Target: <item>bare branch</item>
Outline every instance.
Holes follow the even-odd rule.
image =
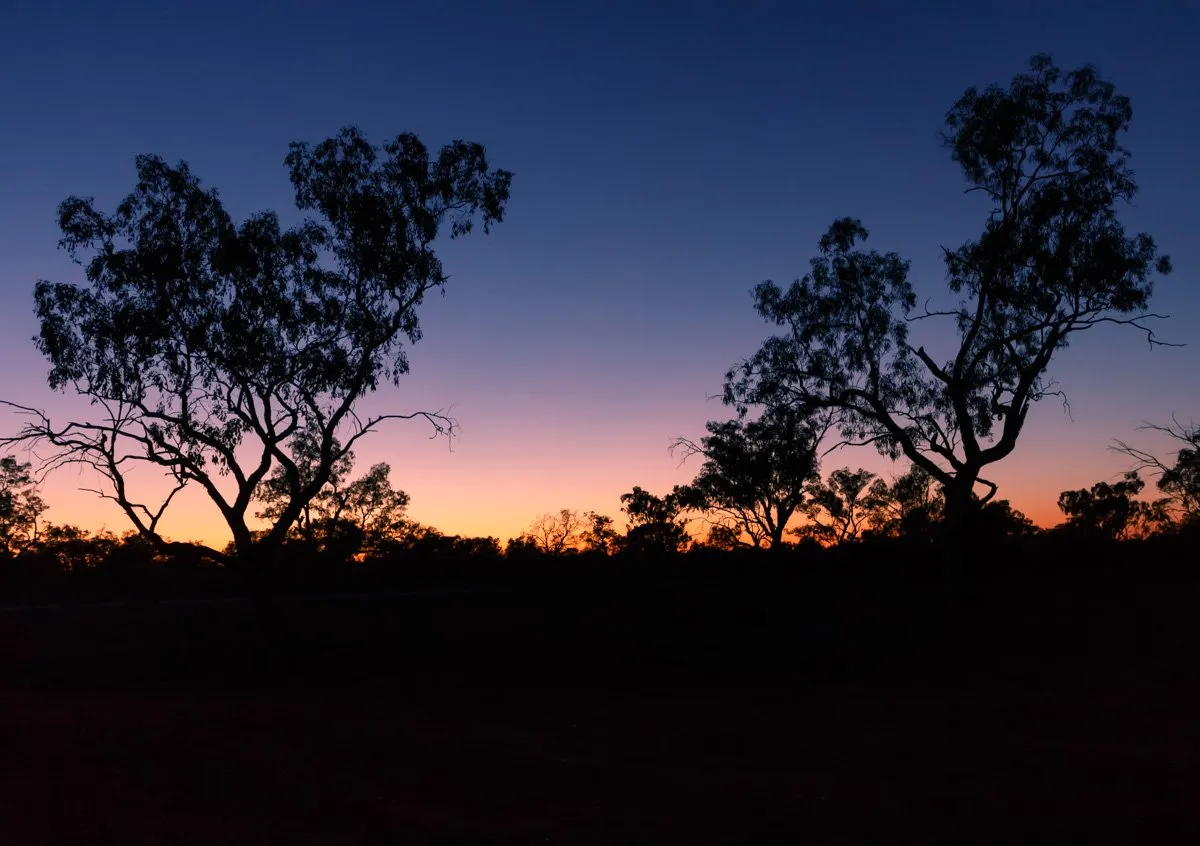
[[[1170,315],[1165,315],[1153,313],[1146,313],[1130,318],[1119,318],[1109,315],[1098,316],[1075,320],[1078,331],[1083,331],[1101,324],[1132,326],[1145,333],[1148,344],[1152,349],[1157,346],[1168,347],[1186,347],[1187,343],[1177,342],[1169,342],[1158,339],[1151,327],[1143,325],[1142,321],[1151,319],[1162,320],[1169,319]]]

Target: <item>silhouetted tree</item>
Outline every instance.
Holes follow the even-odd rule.
[[[756,546],[779,547],[790,519],[803,508],[810,483],[817,479],[818,460],[817,451],[829,423],[800,413],[791,408],[780,407],[768,410],[756,420],[709,421],[706,426],[708,434],[698,443],[680,437],[671,444],[672,451],[681,450],[686,457],[700,455],[705,459],[695,479],[679,491],[685,502],[691,508],[717,515],[719,520],[729,521]]]
[[[123,541],[111,531],[103,530],[93,533],[71,524],[48,524],[41,532],[35,544],[31,544],[30,551],[61,572],[78,572],[98,569],[103,563]]]
[[[894,479],[889,486],[883,479],[877,479],[872,483],[868,496],[872,513],[870,519],[872,530],[878,534],[897,536],[913,536],[928,537],[942,518],[944,510],[944,494],[931,475],[918,465],[912,465],[909,471]]]
[[[1137,191],[1128,153],[1117,140],[1132,120],[1130,102],[1088,66],[1064,73],[1046,56],[1036,56],[1008,88],[967,89],[946,115],[943,141],[971,185],[991,203],[981,236],[944,253],[948,289],[962,299],[945,311],[916,310],[917,298],[908,279],[908,264],[896,254],[861,249],[868,232],[857,219],[838,219],[822,238],[809,274],[785,290],[768,280],[754,289],[758,313],[787,330],[727,374],[725,399],[741,409],[756,405],[838,410],[843,437],[894,457],[903,454],[944,487],[947,521],[955,530],[995,494],[995,485],[980,477],[982,469],[1012,453],[1032,403],[1054,393],[1046,369],[1075,333],[1106,323],[1132,325],[1145,331],[1151,343],[1158,343],[1145,321],[1153,271],[1165,275],[1171,268],[1149,235],[1128,236],[1115,211]],[[941,362],[908,338],[911,319],[944,317],[958,330],[957,350]],[[989,490],[980,498],[974,494],[979,483]]]
[[[805,510],[810,522],[795,532],[801,538],[809,537],[825,543],[840,543],[857,539],[878,513],[882,505],[878,498],[879,489],[871,486],[876,477],[874,473],[861,468],[853,471],[846,467],[831,472],[825,482],[818,482],[810,487],[810,502]]]
[[[982,506],[976,524],[977,536],[981,538],[1022,537],[1037,533],[1038,529],[1026,515],[1014,508],[1007,499],[993,499]]]
[[[611,517],[592,511],[588,511],[584,514],[587,524],[582,537],[584,550],[607,555],[616,551],[619,536],[614,527],[614,522]]]
[[[500,557],[502,553],[498,538],[489,536],[485,537],[471,537],[453,536],[452,541],[452,550],[457,556],[468,559],[495,559]]]
[[[1114,540],[1123,540],[1143,532],[1154,519],[1155,513],[1152,505],[1136,499],[1146,484],[1135,470],[1125,473],[1122,480],[1111,484],[1101,481],[1086,489],[1062,492],[1058,499],[1058,506],[1068,519],[1067,524],[1072,529]]]
[[[0,555],[13,555],[25,548],[38,537],[38,518],[47,508],[37,492],[37,485],[31,473],[31,464],[19,462],[11,456],[2,456],[0,460]]]
[[[669,494],[659,498],[635,485],[631,492],[621,495],[622,509],[628,517],[628,527],[621,543],[624,550],[640,554],[655,555],[669,554],[681,551],[689,541],[685,518],[680,517],[685,508],[679,485]]]
[[[590,517],[570,509],[561,509],[558,513],[546,513],[533,521],[527,531],[522,534],[518,540],[526,542],[539,552],[551,555],[561,555],[570,551],[577,551],[585,547],[591,526]]]
[[[536,557],[544,554],[532,537],[524,532],[516,537],[507,539],[504,549],[504,556],[515,559]]]
[[[716,522],[711,524],[703,541],[703,546],[724,551],[731,551],[744,545],[742,538],[742,531],[740,527],[727,523]]]
[[[406,521],[401,532],[367,551],[366,559],[378,563],[392,558],[418,562],[425,562],[435,559],[460,559],[486,557],[498,557],[502,554],[499,540],[493,537],[465,537],[457,535],[447,535],[433,528],[411,521]]]
[[[390,477],[390,465],[382,462],[374,465],[361,477],[353,481],[346,481],[354,462],[354,453],[346,450],[332,467],[326,483],[298,514],[293,529],[294,536],[321,548],[337,548],[346,556],[354,555],[365,547],[374,547],[408,530],[404,513],[410,501],[406,492],[392,488]],[[290,500],[289,484],[284,468],[277,465],[269,476],[260,483],[256,497],[264,506],[255,516],[272,521],[280,519]],[[319,462],[319,446],[306,434],[292,438],[289,450],[303,485],[307,484],[317,470]]]
[[[1175,454],[1174,463],[1168,464],[1151,453],[1120,441],[1116,442],[1115,450],[1136,460],[1135,470],[1155,473],[1158,477],[1156,482],[1158,489],[1166,495],[1164,506],[1169,503],[1183,523],[1194,523],[1200,520],[1200,425],[1193,423],[1186,426],[1173,419],[1171,424],[1165,426],[1146,424],[1142,428],[1164,433],[1183,445]]]
[[[408,494],[392,487],[390,480],[391,465],[383,461],[371,466],[366,473],[339,492],[335,500],[336,508],[331,519],[338,521],[349,522],[362,532],[366,544],[375,545],[409,528],[404,513],[410,501]]]
[[[354,464],[353,452],[341,450],[341,445],[335,440],[332,448],[341,455],[330,465],[325,483],[304,505],[297,513],[290,531],[311,542],[315,542],[319,524],[328,517],[335,494],[343,488]],[[255,493],[255,498],[262,506],[255,516],[274,524],[282,517],[291,500],[290,483],[283,465],[276,465],[270,474],[261,481]],[[301,485],[310,485],[319,469],[320,459],[320,445],[310,432],[301,430],[290,439],[286,447],[295,468],[296,475]]]
[[[399,522],[390,534],[365,550],[369,558],[380,559],[403,554],[418,553],[423,550],[427,550],[443,541],[446,537],[434,528],[406,518]]]
[[[55,426],[44,412],[21,406],[30,417],[19,438],[56,447],[51,467],[80,462],[95,468],[110,486],[100,494],[118,504],[139,532],[165,548],[157,524],[175,492],[194,482],[205,490],[229,526],[238,559],[272,555],[354,442],[386,420],[423,417],[441,432],[452,424],[444,415],[428,412],[359,417],[354,406],[385,379],[396,384],[409,367],[405,346],[422,337],[417,312],[427,293],[448,280],[432,245],[445,225],[453,237],[466,233],[479,218],[485,231],[502,219],[512,174],[489,168],[483,146],[455,140],[433,157],[417,136],[405,134],[378,148],[349,128],[318,145],[292,144],[286,160],[298,210],[309,215],[286,231],[274,212],[260,212],[235,225],[214,190],[205,190],[186,164],[172,166],[156,156],[138,156],[136,189],[108,215],[89,198],[71,197],[59,207],[62,244],[84,268],[89,286],[40,281],[35,288],[36,309],[41,325],[38,346],[51,363],[50,387],[72,390],[92,400],[97,416]],[[246,518],[260,483],[281,466],[288,497],[271,528],[256,538]],[[174,483],[173,493],[156,505],[139,504],[128,489],[128,468],[139,463],[159,467]],[[301,433],[317,446],[312,476],[305,478],[286,446]]]

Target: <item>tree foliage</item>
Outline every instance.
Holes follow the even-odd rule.
[[[1039,531],[1030,518],[1012,506],[1008,499],[993,499],[982,506],[976,525],[980,538],[1006,538],[1027,536],[1035,534]]]
[[[902,454],[946,489],[947,518],[956,523],[995,494],[995,486],[981,477],[982,469],[1012,453],[1031,406],[1055,391],[1047,375],[1053,357],[1079,332],[1107,323],[1139,326],[1157,343],[1145,320],[1154,272],[1169,273],[1170,266],[1148,234],[1128,235],[1117,215],[1118,206],[1132,199],[1137,188],[1121,138],[1132,118],[1131,104],[1089,66],[1063,73],[1047,56],[1036,56],[1008,87],[969,88],[946,114],[943,141],[974,191],[987,199],[988,209],[981,236],[944,252],[947,285],[958,304],[944,311],[918,310],[907,262],[895,254],[863,249],[868,232],[857,219],[839,219],[822,238],[808,274],[785,289],[768,280],[754,290],[757,311],[784,331],[727,374],[725,400],[743,410],[754,405],[837,410],[843,437],[895,457]],[[957,334],[957,349],[941,361],[909,338],[912,320],[944,318]],[[980,498],[974,492],[981,482],[989,490]]]
[[[372,465],[365,474],[355,480],[336,498],[337,508],[334,514],[334,519],[348,522],[361,532],[366,544],[373,546],[405,530],[409,522],[404,515],[410,500],[408,494],[392,487],[390,480],[391,466],[385,462],[379,462]]]
[[[621,540],[611,517],[592,511],[580,512],[565,508],[553,513],[547,513],[533,520],[528,528],[515,538],[510,538],[506,546],[506,554],[525,557],[547,555],[555,556],[576,553],[590,553],[609,555],[617,551]]]
[[[0,460],[0,555],[12,555],[24,549],[37,538],[39,517],[47,508],[37,491],[37,484],[31,473],[31,464],[19,462],[12,456],[2,456]]]
[[[335,545],[353,554],[363,549],[372,549],[387,541],[395,540],[408,531],[408,522],[404,513],[409,503],[409,494],[391,487],[389,463],[373,464],[364,475],[352,481],[348,479],[354,464],[354,452],[339,450],[335,441],[335,448],[342,456],[333,465],[325,484],[297,515],[290,534],[320,548]],[[255,516],[273,523],[282,517],[290,501],[290,487],[284,469],[277,465],[271,474],[261,482],[255,498],[263,505]],[[307,433],[292,439],[290,452],[303,484],[307,484],[319,469],[319,446]]]
[[[1097,482],[1091,488],[1061,492],[1057,505],[1067,518],[1067,525],[1072,529],[1114,540],[1124,540],[1145,532],[1160,516],[1162,508],[1136,499],[1145,486],[1137,471],[1129,471],[1118,482]]]
[[[818,481],[810,487],[810,500],[804,512],[810,521],[796,532],[799,537],[810,537],[823,543],[840,543],[855,540],[877,520],[879,512],[884,506],[883,494],[887,491],[886,485],[871,472],[864,469],[852,470],[847,466],[830,472],[825,482]],[[880,486],[871,484],[878,481]]]
[[[617,550],[619,535],[614,527],[614,522],[612,517],[593,511],[587,511],[584,515],[587,522],[586,528],[583,534],[583,543],[585,551],[608,555],[613,553]]]
[[[588,515],[582,514],[571,509],[564,508],[555,513],[547,513],[535,519],[519,539],[527,542],[529,546],[544,554],[557,555],[578,551],[585,547],[591,527],[591,521]]]
[[[49,385],[90,398],[96,416],[57,425],[34,408],[20,438],[50,443],[56,450],[50,466],[82,462],[96,469],[108,485],[98,493],[118,503],[139,532],[164,546],[157,526],[174,493],[153,504],[139,503],[127,486],[129,467],[148,463],[168,475],[175,491],[193,483],[203,488],[230,527],[238,556],[278,547],[356,441],[385,419],[423,416],[444,432],[450,420],[430,412],[362,418],[355,414],[356,403],[386,380],[395,383],[408,369],[407,347],[421,338],[418,310],[426,295],[448,280],[433,245],[447,226],[451,237],[467,233],[478,220],[486,231],[503,217],[512,174],[490,168],[482,145],[455,141],[433,155],[415,135],[404,134],[377,148],[352,127],[314,146],[293,143],[286,159],[297,208],[308,216],[286,230],[274,212],[264,210],[235,224],[214,189],[205,189],[184,162],[174,166],[155,156],[139,156],[135,189],[109,214],[88,198],[70,197],[59,207],[62,245],[83,268],[88,285],[39,281],[35,290],[39,348],[50,362]],[[282,496],[272,527],[256,538],[247,519],[259,486],[274,472]],[[303,472],[290,448],[299,438],[314,446],[312,472]]]
[[[1156,486],[1165,496],[1164,506],[1172,509],[1181,523],[1194,524],[1200,520],[1200,424],[1193,423],[1186,425],[1174,419],[1167,425],[1146,424],[1143,428],[1165,434],[1181,445],[1172,462],[1162,460],[1152,453],[1120,441],[1116,442],[1115,450],[1134,459],[1136,471],[1148,471],[1157,476]]]
[[[685,549],[690,539],[687,530],[686,519],[682,516],[687,507],[685,500],[686,493],[677,485],[670,494],[659,497],[635,485],[632,491],[621,495],[622,508],[628,519],[626,534],[621,540],[621,546],[624,550],[640,554],[655,556],[675,553]]]
[[[880,478],[874,481],[869,493],[872,510],[871,522],[873,531],[877,534],[892,536],[929,537],[943,518],[945,503],[944,492],[931,475],[918,465],[912,465],[907,472],[893,479],[890,485]]]
[[[700,546],[727,552],[743,547],[745,543],[742,538],[742,530],[728,522],[711,522]]]
[[[768,411],[756,420],[710,421],[706,426],[708,433],[698,444],[680,437],[672,445],[672,450],[682,450],[686,456],[699,455],[705,459],[695,479],[680,491],[687,505],[727,520],[740,535],[744,533],[755,547],[781,545],[789,520],[803,509],[809,484],[816,480],[819,462],[817,452],[828,425],[816,419],[799,414],[795,409],[783,407]]]

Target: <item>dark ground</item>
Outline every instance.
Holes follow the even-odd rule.
[[[1015,607],[1011,588],[918,600],[882,585],[876,593],[778,585],[651,588],[275,602],[265,619],[243,602],[1,610],[0,622],[0,842],[7,844],[412,844],[1137,843],[1200,842],[1200,696],[1193,683],[1196,591],[1189,581],[1079,590],[1066,581]]]

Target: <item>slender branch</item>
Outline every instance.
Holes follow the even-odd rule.
[[[435,412],[420,411],[407,414],[386,414],[368,419],[345,443],[343,453],[347,451],[362,437],[372,431],[382,422],[393,420],[411,420],[419,418],[423,418],[429,422],[433,428],[430,440],[442,436],[452,439],[459,430],[459,422],[440,410]]]
[[[938,366],[926,352],[923,345],[915,350],[915,354],[926,366],[931,373],[942,382],[947,385],[951,384],[951,376]]]

